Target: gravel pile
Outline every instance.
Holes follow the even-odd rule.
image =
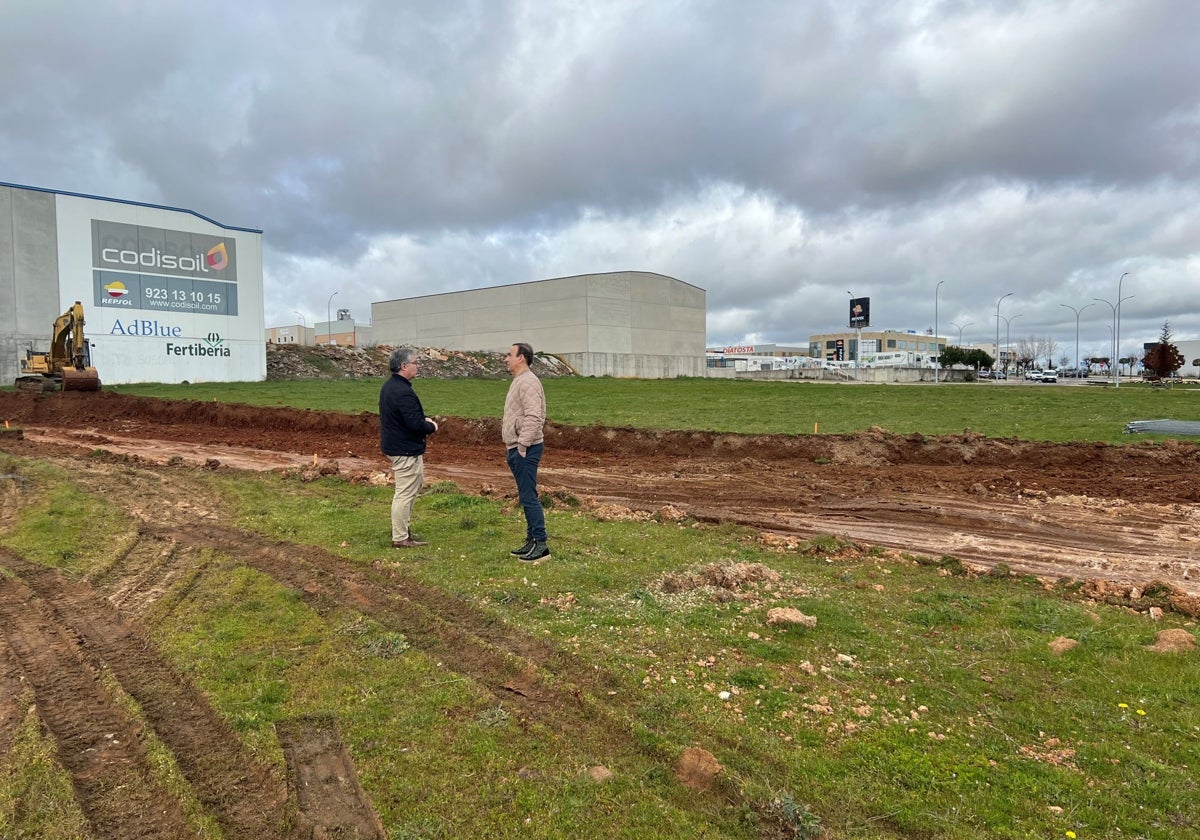
[[[387,360],[393,348],[382,344],[370,347],[306,346],[267,343],[267,380],[307,379],[380,378],[388,374]],[[504,378],[508,376],[502,353],[455,351],[423,347],[419,375],[424,378]],[[539,355],[534,358],[533,370],[539,377],[546,378],[575,375],[574,371],[556,357]]]

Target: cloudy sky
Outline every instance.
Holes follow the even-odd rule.
[[[0,181],[187,208],[230,225],[263,228],[267,325],[324,320],[329,298],[365,323],[373,301],[593,272],[634,269],[664,273],[707,290],[709,346],[758,342],[797,343],[846,325],[850,293],[871,298],[873,327],[938,331],[956,343],[994,339],[998,299],[1012,339],[1049,336],[1073,356],[1078,308],[1082,353],[1107,354],[1122,273],[1122,351],[1130,354],[1169,322],[1177,339],[1200,339],[1200,6],[1196,0],[452,0],[192,0],[1,0],[0,7]]]

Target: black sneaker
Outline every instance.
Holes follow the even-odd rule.
[[[537,541],[529,551],[521,555],[517,555],[518,559],[524,562],[537,562],[550,556],[550,552],[545,541]]]
[[[529,552],[533,549],[536,541],[531,538],[526,541],[524,545],[519,548],[513,550],[509,553],[515,556],[520,556]]]

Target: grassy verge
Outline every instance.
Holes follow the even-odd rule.
[[[403,573],[466,602],[503,625],[548,641],[580,670],[606,674],[609,689],[587,699],[612,726],[575,733],[520,714],[512,703],[384,624],[347,608],[316,613],[296,594],[231,557],[217,556],[149,618],[158,645],[205,689],[247,742],[268,761],[281,762],[271,725],[301,713],[336,714],[366,789],[393,837],[806,837],[891,838],[1190,836],[1200,831],[1195,745],[1200,737],[1200,659],[1148,651],[1157,630],[1184,624],[1170,612],[1158,623],[1120,608],[1082,602],[1068,588],[1049,592],[1038,580],[1000,575],[968,579],[953,558],[925,560],[822,541],[799,545],[768,544],[744,529],[634,519],[601,521],[562,504],[547,511],[555,558],[532,568],[514,562],[506,552],[523,534],[519,510],[440,485],[418,499],[415,524],[432,545],[403,555],[386,548],[389,489],[182,470],[172,475],[204,499],[222,499],[231,524],[298,545],[321,545],[359,568],[398,562]],[[84,534],[57,527],[66,510],[108,510],[114,552],[135,524],[64,476],[48,484],[43,473],[41,501],[26,506],[0,542],[33,553],[32,534],[57,541],[36,558],[86,576],[109,561]],[[728,798],[689,790],[676,782],[672,760],[690,746],[715,754]],[[767,610],[791,607],[817,619],[813,628],[768,625]],[[566,667],[548,677],[568,692],[576,681]],[[600,764],[615,773],[608,782],[593,782],[586,770]],[[1060,635],[1080,643],[1061,655],[1048,647]],[[37,470],[33,464],[5,461],[4,472]]]
[[[637,380],[566,378],[544,380],[550,420],[570,425],[596,425],[774,434],[851,433],[877,426],[899,434],[957,434],[968,430],[988,436],[1051,441],[1087,440],[1119,443],[1163,436],[1124,435],[1125,425],[1133,420],[1158,419],[1200,420],[1200,388],[1156,389],[1130,382],[1119,389],[1009,382],[912,386],[733,381],[697,379]],[[354,412],[377,411],[379,381],[299,381],[287,382],[117,386],[112,391],[165,398],[212,400]],[[500,416],[507,384],[505,380],[418,380],[416,386],[428,413],[466,418]]]
[[[38,838],[42,840],[91,840],[92,836],[87,829],[87,822],[74,800],[70,775],[59,766],[55,742],[45,733],[33,707],[32,692],[27,692],[24,714],[7,755],[0,755],[0,838]]]

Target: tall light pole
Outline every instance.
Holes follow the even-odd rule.
[[[1095,298],[1095,301],[1104,303],[1109,306],[1112,311],[1112,324],[1110,328],[1111,333],[1110,340],[1111,361],[1115,366],[1115,370],[1114,387],[1119,387],[1119,378],[1120,374],[1119,367],[1119,333],[1118,316],[1120,299],[1116,305],[1105,299]],[[1125,300],[1131,299],[1134,296],[1128,296]]]
[[[956,327],[959,331],[959,341],[958,346],[962,348],[962,342],[963,330],[966,326],[973,325],[974,322],[967,322],[962,325],[952,323],[952,326]]]
[[[857,369],[857,361],[860,355],[861,335],[861,329],[856,323],[855,328],[855,344],[852,361],[856,363],[855,366]],[[850,297],[851,301],[854,301],[854,294],[848,290],[847,293]],[[857,372],[855,376],[857,380]]]
[[[995,345],[997,357],[996,361],[999,361],[1000,348],[999,341],[1000,307],[1000,303],[1006,298],[1013,295],[1015,293],[1008,293],[998,298],[996,305],[996,341]],[[993,365],[993,372],[994,370],[994,363]]]
[[[1001,316],[997,316],[1004,320],[1006,328],[1006,340],[1005,344],[1006,350],[1010,347],[1010,324],[1012,320],[1022,317],[1023,313],[1004,318]],[[1012,354],[1010,353],[1005,356],[1004,372],[1007,376],[1007,368],[1009,357]]]
[[[331,309],[330,309],[332,298],[338,294],[338,291],[334,291],[329,297],[327,304],[327,324],[326,345],[330,345],[331,331]]]
[[[1060,306],[1071,309],[1074,313],[1076,318],[1076,330],[1075,353],[1075,369],[1077,375],[1079,368],[1078,362],[1079,360],[1079,321],[1080,313],[1085,309],[1093,305],[1093,303],[1084,306],[1078,309],[1068,304],[1059,304]]]
[[[1113,345],[1114,335],[1114,324],[1105,324],[1106,328],[1109,330],[1110,338],[1110,353],[1111,355]],[[1111,369],[1110,371],[1110,379],[1111,377]]]
[[[1095,298],[1094,301],[1104,303],[1109,306],[1112,311],[1112,323],[1109,327],[1110,331],[1110,379],[1112,375],[1112,365],[1115,361],[1114,343],[1116,322],[1116,306],[1105,299]]]
[[[938,342],[938,292],[941,285],[946,281],[942,280],[937,283],[935,287],[935,312],[934,335],[934,345],[937,352],[937,363],[935,367],[935,384],[939,383],[939,373],[941,361],[940,358],[940,346]]]
[[[296,314],[300,317],[302,326],[301,341],[299,342],[303,345],[306,345],[306,324],[305,317],[302,313],[298,311],[294,311],[294,314]]]
[[[1120,329],[1121,305],[1123,300],[1121,296],[1121,288],[1124,277],[1128,275],[1128,272],[1122,274],[1119,279],[1117,301],[1115,316],[1115,336],[1114,341],[1118,365],[1116,382],[1114,387],[1119,387],[1120,377]]]

